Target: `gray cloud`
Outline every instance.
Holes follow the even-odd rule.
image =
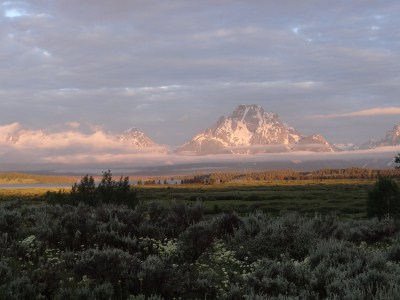
[[[158,142],[176,145],[184,142],[197,132],[210,126],[222,115],[228,115],[239,103],[256,103],[279,114],[283,120],[307,134],[318,131],[334,142],[362,142],[372,137],[382,136],[399,119],[396,115],[348,117],[344,120],[322,118],[310,120],[308,115],[341,115],[378,107],[398,107],[399,84],[400,38],[400,4],[396,1],[300,1],[286,0],[278,2],[268,1],[177,1],[106,1],[48,0],[38,1],[0,1],[0,124],[19,122],[34,129],[49,128],[70,122],[101,125],[104,129],[117,132],[136,125]]]

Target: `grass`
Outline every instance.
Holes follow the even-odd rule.
[[[174,185],[165,187],[153,186],[139,187],[138,196],[142,201],[158,200],[182,201],[188,203],[200,200],[208,213],[233,210],[239,213],[245,213],[257,209],[272,213],[278,213],[284,210],[294,210],[308,214],[312,214],[316,212],[325,214],[334,212],[343,217],[364,217],[365,215],[367,193],[374,181],[370,180],[310,180],[308,181],[282,181],[252,182],[217,185]]]
[[[49,191],[52,192],[57,192],[61,189],[59,188],[0,188],[0,201],[15,200],[19,199],[25,201],[29,203],[40,203],[41,198],[45,193]],[[67,189],[62,189],[66,191],[67,191],[71,190],[69,188]]]
[[[218,185],[164,185],[142,186],[137,189],[138,198],[143,201],[180,201],[186,203],[193,203],[201,201],[207,213],[211,214],[222,211],[235,211],[241,214],[260,209],[273,215],[285,210],[293,210],[308,214],[320,213],[324,214],[335,213],[344,218],[361,218],[365,216],[367,194],[374,180],[345,180],[269,181],[262,182],[258,181],[239,183],[230,183]],[[48,191],[58,191],[59,188],[44,189],[40,188],[26,188],[22,189],[14,188],[0,189],[0,200],[17,199],[37,203],[41,196]]]
[[[60,176],[40,175],[21,173],[0,173],[0,184],[72,184],[80,179],[75,176]]]

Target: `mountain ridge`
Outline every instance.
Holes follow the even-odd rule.
[[[261,106],[253,104],[249,105],[241,104],[228,116],[222,116],[213,126],[206,130],[197,134],[190,140],[175,150],[175,153],[182,154],[196,155],[223,154],[229,153],[238,154],[273,153],[279,152],[300,151],[334,152],[339,150],[338,148],[326,141],[326,139],[319,134],[307,136],[304,135],[280,120],[277,114],[272,112],[265,112]],[[311,142],[313,146],[308,148],[307,142]]]
[[[375,149],[381,147],[400,145],[400,123],[395,124],[381,139],[371,140],[360,145],[352,143],[344,144],[332,144],[320,133],[305,135],[281,120],[276,113],[265,111],[261,106],[254,104],[239,104],[229,116],[222,116],[209,128],[198,133],[194,137],[175,149],[170,146],[159,144],[152,139],[145,133],[134,127],[129,128],[121,133],[114,133],[105,131],[100,127],[91,126],[88,134],[81,131],[86,127],[70,127],[62,131],[40,130],[26,128],[17,122],[0,126],[0,143],[3,147],[3,153],[12,153],[14,149],[21,149],[25,148],[31,151],[35,148],[69,150],[76,148],[85,149],[90,146],[94,149],[113,149],[127,153],[144,151],[148,153],[172,153],[186,155],[235,154],[281,153],[298,151],[317,152],[332,152]]]
[[[391,146],[395,146],[400,145],[400,123],[396,123],[398,124],[394,124],[393,129],[390,130],[386,132],[386,135],[379,140],[371,139],[363,144],[358,148],[363,149],[374,149],[380,147]]]

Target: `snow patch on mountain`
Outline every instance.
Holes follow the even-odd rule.
[[[224,116],[219,119],[214,126],[196,135],[189,141],[177,149],[176,152],[182,154],[201,155],[226,153],[241,154],[266,153],[273,152],[284,152],[298,150],[296,145],[300,143],[302,151],[339,151],[339,149],[327,142],[322,136],[306,137],[292,127],[285,123],[281,122],[277,114],[270,112],[265,112],[262,107],[255,105],[246,105],[242,104],[237,107],[230,116]],[[306,142],[315,145],[315,147],[305,147]],[[301,143],[304,138],[309,138]]]

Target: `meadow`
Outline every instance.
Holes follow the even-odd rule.
[[[234,211],[240,214],[244,214],[258,209],[271,214],[277,214],[285,210],[311,214],[317,213],[324,214],[335,213],[342,218],[360,218],[365,217],[366,205],[366,198],[369,190],[374,181],[370,179],[328,179],[324,180],[281,180],[237,182],[220,184],[190,184],[150,185],[135,187],[138,200],[146,202],[153,201],[160,201],[165,203],[180,202],[188,204],[197,202],[201,202],[206,214]],[[70,188],[32,188],[14,188],[0,189],[0,200],[20,199],[29,203],[40,203],[47,192],[70,191]]]
[[[366,202],[368,191],[374,182],[373,180],[346,179],[341,180],[299,180],[251,181],[243,183],[228,183],[217,185],[200,185],[196,184],[160,186],[145,186],[137,189],[137,195],[139,200],[147,201],[152,200],[180,201],[186,203],[200,201],[203,205],[206,213],[211,214],[223,211],[234,211],[240,214],[247,213],[258,209],[271,214],[276,214],[282,211],[287,210],[310,214],[317,212],[323,214],[335,212],[344,217],[352,217],[356,218],[365,216]]]
[[[78,176],[65,176],[43,175],[23,173],[0,173],[0,185],[4,184],[8,185],[13,184],[72,184],[80,179]]]

